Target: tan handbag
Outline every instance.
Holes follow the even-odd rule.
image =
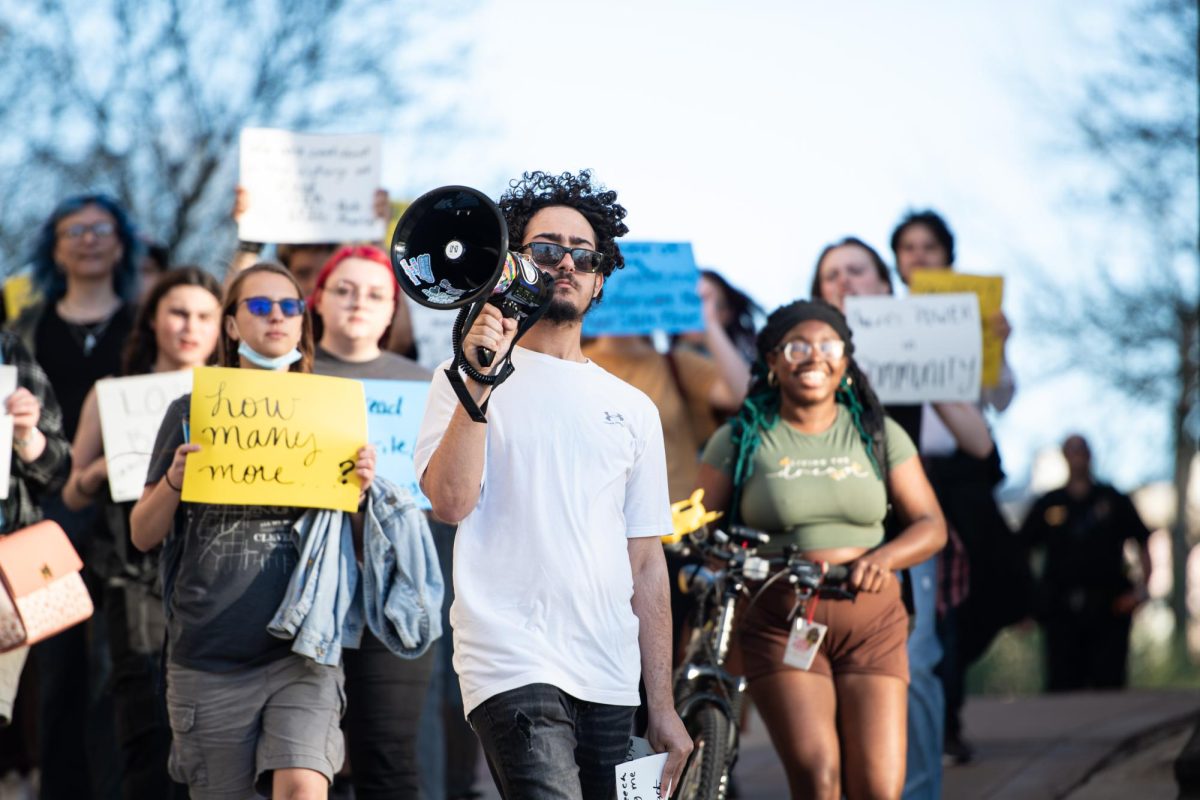
[[[0,652],[37,643],[89,618],[93,612],[93,604],[80,574],[82,562],[62,528],[48,519],[0,538]]]

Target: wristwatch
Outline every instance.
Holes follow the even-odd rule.
[[[239,238],[236,249],[237,251],[255,254],[260,254],[266,245],[261,242],[255,242],[240,240]]]

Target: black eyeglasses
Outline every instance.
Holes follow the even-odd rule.
[[[298,298],[290,298],[274,299],[260,296],[242,299],[240,302],[246,305],[248,311],[254,316],[265,317],[270,315],[274,305],[278,304],[283,315],[287,317],[293,317],[302,315],[306,309],[305,300]]]
[[[567,253],[571,255],[576,271],[587,273],[594,273],[599,271],[603,265],[605,256],[597,251],[583,248],[567,248],[557,244],[548,242],[532,242],[521,247],[520,250],[528,250],[533,261],[538,267],[555,268],[560,264]]]
[[[775,348],[777,352],[781,353],[787,362],[791,364],[799,363],[809,358],[818,350],[827,360],[834,361],[842,357],[845,351],[845,341],[838,339],[825,340],[815,344],[801,339],[795,339],[787,342]]]
[[[97,238],[106,238],[111,236],[116,232],[116,228],[114,224],[109,222],[99,222],[92,224],[78,224],[70,225],[61,232],[61,235],[69,239],[80,239],[88,233],[92,233]]]

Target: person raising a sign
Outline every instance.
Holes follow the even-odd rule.
[[[914,272],[919,269],[952,270],[955,265],[955,239],[945,220],[934,210],[909,212],[894,229],[891,239],[891,246],[899,276],[906,285],[910,284]],[[989,319],[985,320],[992,333],[1001,343],[1001,365],[998,385],[984,388],[982,395],[983,404],[1002,412],[1011,404],[1015,391],[1015,380],[1007,361],[1004,348],[1012,331],[1010,323],[1002,311],[998,311]]]
[[[751,696],[784,763],[793,798],[899,797],[904,783],[908,621],[894,572],[925,560],[945,544],[945,523],[911,440],[900,426],[886,417],[868,381],[855,362],[851,332],[842,313],[823,301],[798,301],[772,312],[758,338],[751,390],[737,415],[714,435],[704,452],[698,482],[708,509],[725,512],[729,523],[746,525],[771,535],[760,555],[778,555],[791,544],[808,560],[850,565],[849,585],[859,593],[854,600],[823,599],[811,611],[811,621],[825,626],[824,639],[807,671],[784,663],[797,606],[794,589],[786,580],[771,583],[742,618],[737,645]],[[885,542],[884,527],[889,498],[906,527]]]
[[[436,517],[460,524],[455,545],[453,622],[455,657],[466,709],[503,797],[608,799],[614,792],[614,765],[624,760],[638,698],[639,670],[646,686],[649,714],[647,737],[656,751],[669,753],[662,777],[663,788],[675,785],[693,744],[674,709],[671,682],[671,642],[666,567],[659,537],[671,532],[662,428],[656,409],[646,396],[586,359],[581,352],[581,321],[623,259],[615,240],[628,232],[616,193],[594,185],[586,169],[578,174],[527,173],[500,198],[512,250],[526,254],[555,280],[549,308],[512,351],[513,376],[495,389],[472,382],[467,385],[477,405],[490,401],[485,422],[475,422],[460,403],[443,371],[435,375],[413,460]],[[471,367],[486,373],[504,363],[500,357],[488,368],[479,363],[479,348],[507,354],[516,333],[516,321],[502,317],[498,307],[485,305],[461,345]]]
[[[108,498],[108,472],[101,432],[101,414],[95,387],[85,398],[72,450],[73,469],[62,494],[67,507],[79,512],[98,502],[104,514],[92,540],[93,570],[105,578],[103,605],[106,615],[113,668],[113,691],[118,740],[123,759],[123,789],[126,797],[186,797],[185,788],[171,781],[166,771],[171,739],[161,687],[160,655],[165,633],[162,616],[157,552],[144,554],[132,550],[128,526],[133,502],[113,503]],[[197,267],[183,267],[165,272],[146,297],[125,346],[120,373],[125,376],[186,370],[215,361],[220,321],[220,286],[214,277]]]
[[[180,496],[188,455],[201,449],[188,441],[190,393],[172,403],[159,430],[145,490],[130,516],[132,543],[145,552],[163,543],[162,564],[168,645],[167,704],[173,737],[170,770],[173,777],[188,784],[191,798],[250,797],[256,791],[277,797],[323,798],[344,757],[339,721],[343,708],[342,667],[325,667],[292,652],[292,642],[272,636],[266,629],[284,598],[299,556],[291,534],[302,508],[225,505],[183,502]],[[310,372],[313,346],[310,321],[297,282],[284,267],[260,263],[239,273],[228,289],[223,307],[219,354],[221,366],[280,371]],[[368,444],[359,450],[354,469],[365,493],[374,476],[374,451]]]
[[[941,634],[945,655],[939,670],[946,697],[944,753],[956,763],[969,762],[974,752],[962,735],[961,710],[965,700],[964,680],[967,667],[982,655],[1000,630],[1027,615],[1032,579],[1029,567],[994,499],[993,490],[1004,477],[999,453],[994,445],[981,455],[966,445],[959,434],[937,409],[926,403],[922,417],[919,447],[952,531],[952,544],[942,556]],[[917,270],[953,270],[956,263],[955,238],[943,217],[931,209],[907,213],[894,230],[890,241],[899,276],[908,285]],[[985,321],[1002,346],[998,384],[983,388],[976,408],[1003,412],[1012,402],[1016,385],[1003,350],[1012,329],[1002,311]]]

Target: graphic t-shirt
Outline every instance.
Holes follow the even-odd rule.
[[[515,372],[490,397],[482,490],[476,508],[460,523],[454,547],[454,666],[460,677],[466,713],[495,694],[534,683],[547,683],[587,702],[637,706],[640,670],[639,623],[632,610],[633,577],[627,549],[627,538],[662,536],[671,531],[662,431],[657,411],[647,396],[590,362],[578,363],[515,347],[512,356]],[[442,370],[435,374],[415,453],[416,474],[422,476],[459,402]]]
[[[305,509],[293,507],[222,505],[180,502],[172,529],[164,541],[161,565],[168,626],[169,653],[172,661],[188,668],[219,672],[270,662],[290,654],[292,642],[272,636],[266,629],[284,597],[288,583],[300,557],[292,538],[292,527]],[[190,392],[169,405],[157,438],[146,484],[157,483],[170,468],[176,448],[185,442],[183,424],[189,418]]]
[[[651,348],[636,354],[626,354],[600,348],[585,348],[583,353],[605,370],[644,392],[657,407],[662,424],[666,451],[670,501],[674,502],[686,499],[695,488],[698,466],[698,455],[705,442],[716,428],[716,420],[709,406],[708,396],[712,386],[718,379],[718,373],[712,361],[696,353],[681,349],[674,354],[676,363],[675,378],[666,357]]]
[[[837,547],[874,547],[883,541],[887,501],[886,487],[876,474],[848,410],[838,404],[836,421],[826,430],[817,434],[803,434],[782,420],[761,434],[761,441],[752,459],[752,471],[741,493],[741,523],[772,535],[766,552],[777,552],[790,543],[807,550]],[[703,461],[732,478],[735,460],[728,423],[715,433],[704,452]],[[917,455],[911,439],[898,424],[886,418],[887,469],[891,469]]]

